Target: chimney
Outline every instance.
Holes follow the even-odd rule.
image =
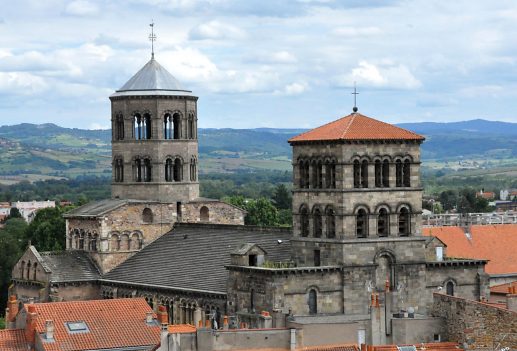
[[[15,322],[17,314],[18,314],[18,302],[16,298],[16,295],[11,295],[9,298],[8,305],[8,309],[9,311],[7,315],[7,322]]]
[[[29,344],[29,345],[34,346],[35,338],[35,332],[36,327],[37,317],[36,309],[34,304],[32,304],[27,306],[27,320],[25,328],[25,335],[26,339]]]
[[[54,324],[53,320],[46,320],[45,323],[45,339],[48,341],[53,341],[54,337]]]
[[[162,324],[168,324],[168,314],[165,306],[161,305],[158,308],[157,317],[158,323]]]
[[[166,323],[162,323],[161,326],[161,339],[164,340],[164,338],[166,339],[168,335],[168,324]]]

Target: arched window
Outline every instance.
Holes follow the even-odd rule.
[[[382,165],[380,160],[376,160],[374,166],[375,164],[375,187],[382,187]]]
[[[402,187],[403,185],[403,165],[401,161],[402,160],[396,160],[395,164],[396,166],[396,187]]]
[[[404,162],[403,167],[403,186],[406,187],[410,187],[410,179],[411,175],[410,170],[410,161],[406,159]]]
[[[84,250],[84,233],[82,230],[79,236],[79,242],[78,249],[80,250]]]
[[[36,261],[33,266],[33,280],[37,280],[37,267],[38,265]]]
[[[353,165],[353,172],[354,184],[354,188],[360,188],[361,186],[361,182],[360,178],[361,172],[361,166],[359,161],[358,160],[354,160]]]
[[[167,182],[171,182],[173,179],[173,163],[172,159],[168,158],[167,157],[165,164],[165,179]]]
[[[400,209],[398,221],[399,231],[399,235],[404,236],[408,236],[410,233],[410,214],[408,208],[404,207]]]
[[[358,238],[363,238],[367,237],[368,233],[368,226],[367,213],[365,209],[360,209],[357,211],[356,218],[356,234]]]
[[[166,113],[164,116],[164,125],[163,123],[164,131],[164,139],[168,140],[173,139],[173,122],[170,113]]]
[[[143,134],[144,132],[142,139],[151,139],[152,128],[151,127],[151,118],[150,114],[146,113],[143,117]]]
[[[122,251],[128,251],[129,249],[129,236],[126,234],[122,234],[120,238],[119,246],[119,250]]]
[[[208,207],[204,206],[200,208],[200,221],[203,222],[208,222],[209,220],[209,211]]]
[[[322,189],[323,187],[323,163],[322,161],[318,161],[317,164],[317,187],[318,189]]]
[[[379,211],[378,215],[377,226],[378,236],[381,237],[385,237],[389,235],[389,219],[388,212],[385,208],[381,208]]]
[[[305,166],[305,162],[302,160],[300,160],[298,164],[299,176],[299,187],[301,188],[305,188],[306,180]]]
[[[187,128],[188,130],[188,139],[194,139],[194,121],[192,116],[189,116]]]
[[[311,189],[312,188],[314,189],[318,188],[318,167],[317,162],[313,160],[311,163],[312,169]]]
[[[450,282],[447,282],[446,287],[446,294],[452,296],[454,296],[454,283],[452,281],[448,281]]]
[[[110,241],[111,243],[111,251],[118,251],[120,246],[120,242],[119,237],[117,234],[112,234]]]
[[[140,241],[139,237],[137,233],[133,233],[131,236],[130,240],[129,249],[132,250],[136,250],[140,249]]]
[[[20,267],[20,278],[23,279],[24,279],[25,273],[25,261],[22,261]]]
[[[174,161],[173,172],[173,177],[174,181],[178,182],[183,180],[183,167],[182,162],[180,158],[176,158]]]
[[[389,282],[390,289],[396,286],[394,271],[394,264],[392,257],[385,253],[377,257],[376,260],[377,267],[375,272],[376,286],[377,290],[385,290],[386,285],[386,281],[390,281]]]
[[[173,139],[181,139],[181,117],[179,113],[175,113],[173,116]]]
[[[197,161],[195,157],[193,156],[190,161],[190,180],[192,181],[196,181],[197,179]]]
[[[326,225],[327,232],[326,234],[327,238],[335,238],[336,234],[336,230],[335,215],[334,209],[332,207],[328,207],[326,210]]]
[[[153,213],[151,209],[149,208],[145,208],[142,213],[142,221],[145,223],[152,223],[153,221]]]
[[[27,264],[27,271],[26,269],[27,280],[30,280],[31,263],[30,259]]]
[[[124,170],[123,159],[121,158],[116,158],[115,161],[115,182],[123,182],[124,178]]]
[[[144,131],[143,119],[139,113],[134,114],[133,124],[133,128],[134,138],[136,140],[141,140],[143,139]]]
[[[146,182],[151,182],[152,178],[152,171],[151,160],[149,159],[144,159],[143,165],[144,163],[143,174],[143,180]]]
[[[300,211],[300,214],[301,236],[306,237],[309,235],[309,214],[308,209],[304,206],[303,206]]]
[[[322,235],[322,216],[321,212],[319,208],[317,208],[313,210],[313,236],[319,239]]]
[[[98,235],[96,234],[95,233],[92,237],[91,246],[91,251],[95,251],[94,252],[98,250],[97,245],[98,247],[98,242],[97,244],[98,239]]]
[[[311,289],[309,292],[308,303],[309,310],[309,314],[314,315],[312,314],[317,314],[317,292],[315,289]]]
[[[368,162],[367,160],[363,160],[361,164],[361,187],[364,188],[368,188]]]
[[[336,174],[336,168],[335,161],[327,161],[326,165],[325,174],[325,184],[326,188],[332,188],[332,189],[336,187],[336,182],[335,178]]]
[[[134,162],[134,169],[135,181],[137,182],[141,182],[143,181],[142,172],[142,160],[140,159],[136,159]]]
[[[117,115],[115,121],[115,140],[123,140],[124,138],[124,120],[122,115]]]
[[[384,160],[382,164],[382,186],[385,187],[389,187],[389,162],[388,160]]]

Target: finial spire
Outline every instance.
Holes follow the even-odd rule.
[[[149,35],[149,39],[151,42],[152,53],[152,57],[150,58],[154,59],[154,41],[156,41],[156,37],[157,38],[154,32],[154,22],[153,19],[150,25],[151,29],[151,34]]]
[[[354,80],[354,91],[350,94],[354,95],[354,104],[353,111],[354,113],[358,111],[357,103],[356,98],[359,93],[357,92],[356,87],[356,83]]]

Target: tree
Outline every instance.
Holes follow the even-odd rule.
[[[252,200],[248,201],[248,207],[247,209],[248,213],[245,219],[245,223],[250,225],[267,226],[271,226],[278,225],[279,222],[278,211],[271,201],[265,198],[260,198],[256,200]]]
[[[66,226],[65,221],[62,215],[68,208],[55,207],[42,209],[37,212],[35,217],[26,230],[26,236],[39,251],[55,251],[64,250],[66,247]]]
[[[288,209],[291,207],[292,197],[286,186],[283,184],[278,184],[275,189],[274,192],[273,197],[273,201],[278,209]]]

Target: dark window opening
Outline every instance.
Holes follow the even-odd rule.
[[[360,180],[361,168],[360,164],[358,160],[355,160],[353,164],[353,172],[354,184],[354,188],[360,188],[361,182]]]
[[[253,254],[250,254],[248,257],[248,262],[249,260],[248,265],[251,266],[257,266],[257,255]]]
[[[124,172],[123,168],[124,168],[123,164],[123,160],[119,158],[118,157],[115,161],[115,182],[123,182],[124,178]]]
[[[166,161],[165,166],[165,181],[170,182],[172,182],[173,178],[173,164],[172,159],[168,158]]]
[[[200,221],[203,222],[208,222],[209,220],[209,211],[208,207],[204,206],[200,208]]]
[[[319,266],[321,265],[321,261],[320,250],[314,250],[314,266]]]
[[[375,187],[382,187],[382,166],[380,161],[376,159],[375,164]]]
[[[144,223],[152,223],[153,221],[153,213],[151,209],[149,208],[145,208],[142,213],[142,219]]]
[[[314,212],[313,217],[314,231],[313,233],[314,237],[319,238],[322,236],[322,217],[321,212],[319,209],[315,209]]]
[[[183,180],[183,169],[181,159],[177,158],[174,161],[174,166],[173,175],[174,181],[178,182]]]
[[[389,232],[389,224],[388,213],[386,209],[383,208],[379,210],[378,219],[378,223],[377,227],[378,231],[378,236],[383,237],[388,236]]]
[[[452,296],[454,296],[454,283],[452,282],[447,282],[446,287],[446,294]]]
[[[382,164],[382,186],[385,187],[389,187],[389,162],[388,160],[384,160]]]
[[[356,234],[358,238],[363,238],[367,237],[367,231],[368,227],[367,214],[365,210],[363,209],[359,209],[356,216]]]
[[[410,233],[410,217],[409,210],[405,207],[404,207],[400,209],[399,216],[399,235],[404,236],[408,236]]]
[[[168,113],[164,115],[164,139],[173,139],[173,123],[171,115]]]
[[[115,126],[115,140],[123,140],[124,138],[124,121],[123,116],[119,115],[116,117]]]
[[[173,116],[173,139],[181,139],[181,119],[179,114],[177,113],[176,112]]]
[[[312,289],[309,292],[308,306],[309,308],[309,314],[314,315],[312,314],[317,314],[317,294],[316,290]]]
[[[361,187],[364,188],[368,188],[368,162],[369,161],[363,160],[361,164]]]
[[[181,202],[177,202],[176,207],[177,217],[178,221],[181,220],[182,214],[182,204]]]
[[[406,187],[410,187],[410,180],[411,176],[410,169],[410,162],[409,160],[405,160],[403,166],[403,186]]]
[[[307,208],[303,207],[300,213],[301,232],[301,236],[306,237],[308,236],[309,232],[309,219],[308,212]]]
[[[335,211],[331,208],[327,208],[326,212],[327,222],[327,238],[335,238],[336,234]]]
[[[397,160],[395,164],[396,164],[396,187],[402,187],[403,185],[403,166],[401,160]]]

